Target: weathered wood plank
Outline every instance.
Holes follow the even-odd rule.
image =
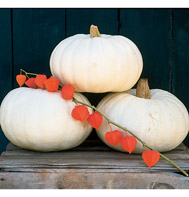
[[[65,9],[49,9],[29,8],[27,9],[13,9],[13,34],[14,40],[13,38],[14,50],[14,63],[15,75],[19,73],[19,69],[22,68],[29,72],[45,74],[50,76],[49,60],[51,53],[56,45],[63,39],[65,38]],[[14,87],[18,87],[14,80]]]
[[[169,172],[177,172],[179,171],[168,163],[168,162],[161,158],[159,162],[154,166],[150,169],[146,167],[142,158],[141,155],[137,155],[124,153],[116,151],[106,147],[102,142],[98,141],[92,141],[88,140],[79,146],[83,148],[78,147],[70,150],[57,152],[48,153],[44,153],[36,152],[19,148],[12,144],[7,145],[7,151],[3,153],[0,159],[0,167],[2,171],[13,172],[42,172],[45,168],[49,172],[53,172],[56,170],[61,170],[70,168],[79,169],[110,169],[125,170],[125,172]],[[164,153],[167,157],[175,161],[179,166],[185,170],[189,170],[189,155],[188,149],[183,143],[174,150]],[[91,143],[93,144],[93,149],[89,150]],[[106,149],[100,149],[104,147]]]
[[[132,40],[138,47],[141,52],[143,59],[144,65],[143,69],[142,76],[149,79],[149,84],[150,88],[157,88],[162,89],[169,90],[169,67],[170,47],[169,49],[170,39],[169,35],[170,33],[170,19],[171,13],[169,9],[120,9],[120,34],[125,36]]]
[[[173,55],[172,76],[172,88],[173,92],[185,105],[189,112],[189,91],[186,90],[189,84],[189,9],[174,9],[173,16]],[[185,138],[184,142],[189,148],[189,134],[186,139]]]
[[[95,139],[93,140],[87,140],[85,141],[80,145],[79,146],[72,149],[68,149],[71,150],[113,150],[111,149],[107,146],[100,140],[95,140]],[[25,149],[23,149],[11,143],[9,143],[6,148],[6,151],[13,151],[17,150],[16,151],[20,150],[23,151],[28,151]]]
[[[91,24],[96,25],[99,27],[99,31],[103,34],[117,34],[118,28],[118,19],[117,21],[118,13],[118,9],[95,8],[87,9],[75,8],[77,9],[66,9],[66,35],[67,37],[71,36],[75,34],[89,34],[89,29]]]
[[[87,152],[83,151],[76,152],[66,152],[62,155],[46,156],[41,157],[40,155],[36,156],[24,157],[25,156],[6,157],[0,156],[0,166],[1,170],[6,171],[19,171],[19,169],[25,169],[26,172],[29,169],[65,169],[69,168],[88,169],[92,168],[95,169],[109,169],[107,168],[116,169],[125,169],[126,171],[139,172],[151,172],[156,171],[160,172],[165,171],[169,171],[174,172],[178,171],[174,167],[164,160],[162,159],[154,166],[151,169],[147,168],[143,161],[141,156],[133,155],[129,156],[128,154],[111,152],[101,152],[91,151]],[[176,159],[175,157],[175,161],[179,166],[185,170],[189,170],[189,162],[188,164],[189,158]]]
[[[18,147],[11,143],[10,142],[7,146],[6,151],[2,153],[2,156],[9,156],[28,155],[40,155],[41,153],[41,156],[48,155],[58,155],[63,154],[61,153],[66,151],[64,151],[44,153],[37,152],[24,149]],[[102,141],[98,140],[87,140],[79,146],[72,149],[67,150],[66,152],[81,151],[110,151],[119,152],[113,150],[104,144]],[[176,154],[174,155],[178,154],[182,155],[183,154],[189,153],[189,150],[183,143],[181,144],[173,150],[165,153],[163,154],[172,154],[170,155]]]
[[[0,160],[0,168],[4,169],[7,168],[18,168],[22,167],[29,168],[39,168],[43,167],[52,168],[62,168],[73,167],[82,168],[92,166],[92,167],[96,166],[98,168],[110,168],[108,167],[117,168],[121,168],[119,167],[126,168],[147,168],[142,159],[142,158],[134,156],[128,158],[126,155],[122,155],[122,157],[121,157],[117,155],[109,154],[110,155],[105,154],[101,154],[101,155],[97,152],[93,152],[89,154],[85,154],[84,152],[80,152],[76,155],[77,154],[71,155],[64,155],[51,157],[47,156],[48,157],[43,157],[37,156],[39,157],[1,157]],[[163,169],[175,170],[174,169],[174,167],[173,167],[163,159],[158,160],[160,161],[150,170]],[[187,170],[189,170],[188,162],[189,160],[187,159],[175,159],[175,161],[179,166],[184,168]]]
[[[54,158],[61,157],[59,158],[64,158],[65,155],[72,157],[77,157],[78,154],[85,154],[86,152],[83,153],[81,150],[76,150],[78,151],[70,151],[66,153],[64,152],[45,153],[34,152],[26,151],[17,151],[11,152],[13,151],[7,152],[2,153],[3,158],[5,158],[6,160],[7,157],[12,158],[24,158],[28,159],[33,158],[47,158],[49,157]],[[183,153],[168,153],[170,154],[165,153],[164,155],[168,157],[169,159],[176,160],[188,160],[189,162],[189,154]],[[122,156],[126,159],[137,159],[135,160],[141,159],[141,155],[133,155],[135,154],[130,155],[126,153]],[[98,150],[92,150],[92,151],[96,151],[94,152],[92,152],[92,156],[93,154],[97,154],[100,155],[101,153],[103,157],[107,153],[104,153],[102,154],[102,151]],[[86,153],[86,158],[88,154],[90,157],[91,151],[91,149],[87,155]],[[111,152],[111,156],[112,155],[117,153]]]
[[[40,159],[52,158],[57,159],[55,158],[68,159],[72,159],[72,157],[76,159],[80,159],[81,154],[86,159],[91,157],[109,159],[124,159],[137,160],[141,158],[141,155],[136,155],[132,154],[130,155],[126,153],[122,153],[114,151],[108,151],[110,152],[102,151],[64,151],[66,152],[61,151],[63,152],[45,153],[37,153],[37,152],[34,154],[18,152],[18,154],[13,154],[15,155],[9,154],[11,155],[7,157],[6,155],[0,157],[1,158],[0,161],[4,160],[15,159],[20,159],[25,158],[29,160],[29,159],[34,158],[42,158]],[[185,153],[177,154],[165,154],[167,153],[163,154],[171,159],[180,160],[187,160],[189,159],[189,155]]]
[[[85,141],[80,145],[79,146],[69,150],[79,150],[79,148],[81,148],[87,151],[90,147],[91,145],[94,149],[97,148],[95,149],[101,148],[102,151],[104,147],[105,148],[107,149],[105,150],[113,150],[110,148],[101,141],[99,140],[87,140]],[[10,151],[19,150],[26,151],[26,149],[21,148],[15,145],[10,142],[7,146],[6,149],[6,151]],[[189,148],[182,143],[173,150],[170,152],[177,151],[175,152],[181,151],[185,152],[189,151]]]
[[[118,173],[108,169],[103,170],[82,170],[72,169],[70,170],[65,170],[61,172],[48,173],[48,171],[44,169],[42,173],[20,173],[16,172],[12,173],[4,172],[0,172],[0,188],[3,189],[189,189],[189,179],[182,176],[178,174],[172,173],[123,173],[125,172]]]
[[[0,104],[5,96],[12,88],[12,48],[11,21],[11,9],[0,9],[0,87],[1,85],[0,92]],[[0,153],[5,150],[8,141],[4,135],[0,127]]]
[[[1,86],[0,91],[0,104],[4,97],[12,87],[12,50],[11,31],[11,9],[0,9],[0,44],[0,68],[0,82]],[[1,140],[1,136],[0,138]]]
[[[115,151],[111,149],[102,151],[96,150],[88,150],[88,146],[91,141],[86,141],[83,145],[84,150],[79,150],[75,149],[67,151],[63,151],[51,153],[42,153],[21,149],[11,144],[7,146],[8,151],[5,155],[0,157],[0,166],[1,170],[0,175],[0,188],[21,188],[25,189],[28,188],[34,189],[32,188],[64,188],[68,189],[75,188],[88,188],[93,189],[102,188],[123,189],[127,188],[132,189],[157,188],[162,189],[175,188],[179,189],[184,188],[189,188],[189,178],[182,175],[172,166],[168,164],[165,160],[161,159],[156,165],[151,168],[147,168],[142,159],[141,155],[131,155]],[[189,156],[187,147],[182,144],[174,150],[166,153],[170,158],[174,158],[175,162],[183,169],[189,171]]]
[[[53,171],[56,169],[74,168],[85,169],[108,169],[108,168],[125,170],[128,172],[148,172],[159,171],[157,172],[167,171],[176,172],[177,170],[167,162],[161,158],[159,162],[154,166],[150,169],[146,167],[141,156],[142,155],[137,155],[124,153],[120,152],[107,148],[103,143],[96,141],[96,147],[95,145],[95,141],[91,141],[89,140],[82,144],[80,149],[76,148],[66,151],[55,152],[49,153],[43,153],[31,151],[23,149],[17,147],[10,143],[7,147],[8,150],[1,155],[0,160],[0,168],[4,171],[25,171],[23,172],[32,171],[39,171],[42,169],[48,169],[49,171]],[[181,167],[185,170],[189,170],[189,159],[188,148],[182,144],[175,149],[175,150],[164,153],[167,157],[173,160]],[[89,147],[92,142],[93,146],[93,149],[89,150]],[[100,148],[103,147],[105,146],[104,150]]]

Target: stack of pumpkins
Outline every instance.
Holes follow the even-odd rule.
[[[182,142],[188,133],[189,127],[189,120],[188,113],[184,105],[175,96],[168,92],[160,89],[149,90],[147,84],[147,80],[141,80],[136,89],[131,89],[139,79],[143,68],[143,63],[141,54],[137,47],[132,41],[125,37],[121,36],[101,35],[97,27],[92,25],[90,28],[90,34],[86,35],[82,34],[75,35],[64,40],[58,44],[51,54],[50,63],[50,69],[53,76],[60,80],[63,85],[70,84],[74,87],[77,93],[73,94],[75,98],[85,103],[90,104],[86,97],[79,92],[101,93],[108,92],[113,92],[104,97],[97,107],[98,109],[113,121],[127,128],[153,148],[161,152],[172,150]],[[54,151],[70,149],[79,145],[89,136],[92,128],[86,121],[82,122],[72,118],[71,113],[76,104],[70,100],[66,100],[62,99],[60,91],[51,93],[40,89],[34,89],[23,87],[12,90],[4,99],[1,106],[0,119],[2,129],[5,135],[11,142],[20,147],[40,151]],[[115,147],[107,143],[105,139],[105,134],[110,130],[107,121],[103,120],[102,124],[97,132],[100,139],[110,147],[120,151],[126,151],[119,145]],[[141,143],[137,143],[134,153],[140,153],[145,150]],[[113,130],[120,129],[112,125]],[[123,136],[127,133],[121,129]],[[88,112],[92,113],[91,108]]]

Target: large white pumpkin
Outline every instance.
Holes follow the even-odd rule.
[[[97,108],[113,121],[117,123],[131,131],[145,142],[150,146],[158,151],[163,152],[171,150],[178,146],[184,139],[188,133],[189,129],[189,118],[188,113],[185,107],[175,96],[168,92],[160,89],[151,89],[151,99],[147,99],[141,98],[136,97],[136,89],[132,89],[127,92],[121,93],[112,93],[103,98],[98,105]],[[105,141],[105,137],[106,132],[111,131],[109,127],[106,120],[104,120],[100,128],[97,132],[102,141],[112,148],[120,151],[124,151],[124,150],[119,143],[116,147],[109,144]],[[140,142],[137,142],[137,145],[133,153],[142,153],[145,149]],[[124,137],[127,133],[115,126],[111,125],[113,130],[121,130]]]
[[[133,87],[139,78],[141,74],[143,66],[143,62],[141,54],[139,50],[135,44],[130,40],[124,36],[116,35],[115,36],[102,34],[100,37],[90,37],[93,33],[85,35],[83,34],[78,34],[65,39],[58,44],[53,51],[50,58],[50,68],[52,75],[60,80],[62,84],[69,84],[73,85],[78,92],[91,92],[95,93],[110,92],[119,92],[127,90]],[[96,26],[91,26],[91,32],[94,31]]]
[[[92,129],[90,125],[86,121],[84,122],[78,121],[72,118],[71,114],[72,110],[75,106],[75,103],[70,100],[66,100],[61,97],[61,92],[49,92],[45,90],[22,87],[13,90],[7,94],[3,101],[1,106],[0,117],[1,126],[4,133],[7,138],[14,144],[18,146],[23,148],[30,149],[38,151],[56,151],[69,149],[77,146],[83,142],[89,135]],[[73,96],[77,99],[89,104],[89,101],[82,95],[76,92]],[[88,110],[91,112],[91,109]]]

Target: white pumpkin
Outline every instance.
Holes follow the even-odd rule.
[[[151,99],[140,98],[136,96],[136,89],[132,89],[127,92],[121,93],[112,93],[103,98],[98,105],[97,108],[109,118],[113,121],[117,123],[131,131],[150,146],[160,152],[170,151],[179,145],[184,139],[188,133],[189,129],[189,118],[187,110],[181,101],[172,94],[166,91],[159,89],[153,89],[150,91],[151,95]],[[110,131],[107,121],[103,120],[103,122],[100,128],[97,132],[102,141],[112,148],[120,151],[124,151],[124,150],[119,143],[116,147],[109,144],[105,141],[105,136],[106,132]],[[141,143],[137,141],[137,145],[133,152],[134,153],[142,153],[145,149]],[[126,136],[126,132],[122,130],[115,126],[111,125],[113,130],[121,130],[124,138]]]
[[[120,35],[114,36],[102,34],[100,35],[96,26],[91,26],[90,34],[78,34],[65,39],[58,44],[53,51],[50,58],[50,68],[52,75],[60,80],[62,84],[69,84],[73,85],[78,92],[91,92],[95,93],[112,92],[119,92],[127,90],[133,87],[139,78],[141,74],[143,67],[143,62],[141,54],[138,48],[132,41],[125,37]],[[94,33],[98,34],[98,37],[93,36],[93,32]]]
[[[22,87],[13,90],[7,94],[2,103],[1,108],[0,116],[1,120],[1,126],[4,133],[7,138],[14,144],[20,147],[37,151],[56,151],[69,149],[77,146],[81,144],[89,135],[92,129],[90,125],[86,121],[84,122],[78,121],[72,118],[71,114],[72,110],[75,106],[75,103],[70,100],[66,100],[61,97],[61,92],[49,92],[45,90]],[[89,104],[89,101],[82,95],[78,93],[74,93],[74,97],[80,100]],[[88,110],[92,113],[91,109]]]

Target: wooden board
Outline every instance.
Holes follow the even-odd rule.
[[[185,105],[189,112],[189,91],[186,91],[186,89],[189,85],[189,9],[174,9],[173,16],[173,68],[173,74],[172,79],[173,77],[172,86],[173,92]],[[183,142],[189,146],[189,134],[184,141]]]
[[[138,47],[141,52],[143,59],[144,65],[142,75],[142,77],[149,79],[149,84],[150,88],[157,88],[166,90],[170,89],[169,85],[170,65],[170,61],[169,63],[170,57],[170,30],[171,32],[170,20],[171,14],[170,9],[120,9],[120,34],[125,36],[132,40]]]
[[[11,173],[7,172],[0,172],[0,188],[3,189],[65,189],[189,189],[189,180],[186,178],[184,178],[180,175],[176,175],[173,173],[134,173],[136,172],[131,173],[107,169],[105,170],[89,170],[68,169],[60,171],[56,171],[50,174],[49,171],[44,169],[42,173],[36,173],[32,172],[30,173],[26,172],[26,173],[15,172]]]
[[[3,99],[6,95],[12,88],[12,78],[13,74],[12,61],[12,43],[11,34],[12,30],[11,21],[11,9],[0,9],[0,88],[0,105]],[[1,127],[0,129],[0,153],[5,150],[8,141],[1,130]]]
[[[0,160],[0,166],[1,170],[0,175],[0,188],[82,188],[128,188],[132,189],[141,188],[189,188],[189,177],[186,177],[179,173],[178,170],[162,159],[156,165],[151,168],[147,168],[141,156],[142,155],[137,155],[118,152],[111,149],[106,146],[101,142],[92,140],[84,142],[83,144],[73,149],[66,151],[47,153],[41,153],[23,149],[10,144],[7,147],[7,151],[2,153]],[[176,162],[180,167],[189,172],[189,150],[182,144],[174,150],[166,153],[165,155]]]
[[[44,74],[51,76],[50,71],[49,62],[50,56],[54,48],[59,42],[65,38],[65,9],[34,9],[28,8],[30,9],[13,9],[13,33],[14,55],[14,62],[15,76],[20,72],[20,68],[24,69],[29,72]],[[14,87],[18,87],[16,82],[14,79]]]
[[[66,9],[66,37],[68,37],[77,34],[89,34],[89,31],[90,25],[97,25],[101,34],[111,34],[113,35],[118,34],[118,25],[119,21],[118,20],[118,9],[108,9],[96,8],[84,9],[79,8],[75,9]]]

